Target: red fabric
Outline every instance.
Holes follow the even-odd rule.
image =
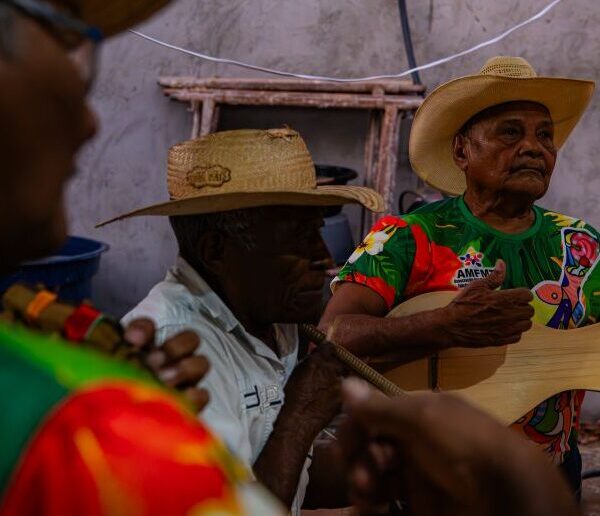
[[[382,278],[375,276],[369,277],[359,272],[355,271],[344,277],[344,281],[349,281],[367,286],[382,296],[390,310],[393,305],[396,293],[395,288],[387,283]]]
[[[413,264],[404,295],[408,298],[424,293],[442,290],[453,290],[457,289],[452,284],[452,280],[457,271],[461,266],[461,262],[452,249],[430,241],[420,225],[414,224],[410,226],[416,246]]]
[[[376,232],[388,227],[394,227],[403,228],[408,226],[407,222],[401,218],[390,215],[378,219],[374,225],[370,230],[371,234],[372,233]]]
[[[142,516],[173,516],[211,513],[229,515],[240,514],[240,508],[233,479],[240,466],[197,420],[182,411],[162,392],[130,384],[120,384],[98,388],[72,396],[52,415],[32,442],[9,486],[0,515],[65,516],[76,515],[97,516],[129,515]]]
[[[89,330],[99,317],[102,317],[102,313],[94,308],[86,304],[82,304],[74,310],[74,311],[65,322],[63,332],[66,339],[72,342],[81,342],[85,340]]]

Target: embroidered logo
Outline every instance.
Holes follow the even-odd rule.
[[[210,165],[208,166],[198,166],[187,173],[187,182],[195,188],[200,189],[207,186],[214,187],[219,187],[231,180],[231,171],[228,169],[219,165]]]
[[[486,267],[482,264],[485,257],[483,253],[470,246],[464,254],[459,257],[462,267],[457,270],[453,280],[454,285],[459,288],[463,288],[476,279],[487,277],[494,269],[493,267]]]
[[[261,386],[255,385],[247,392],[243,393],[244,402],[246,410],[249,410],[257,408],[262,412],[271,407],[282,405],[283,401],[279,385],[274,384],[274,385]]]
[[[471,246],[465,255],[458,257],[463,262],[463,266],[467,266],[482,267],[483,253],[475,251]]]

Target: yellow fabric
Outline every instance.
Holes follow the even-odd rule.
[[[57,295],[53,293],[46,290],[38,292],[31,302],[28,305],[26,309],[26,317],[28,321],[33,322],[38,320],[42,312],[48,308],[52,303],[56,301]]]

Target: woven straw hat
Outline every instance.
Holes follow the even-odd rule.
[[[49,0],[60,7],[62,5],[74,10],[79,17],[89,25],[100,28],[106,37],[113,35],[141,22],[168,4],[172,0]]]
[[[469,119],[486,108],[512,101],[531,101],[547,106],[554,123],[554,142],[558,149],[562,146],[586,109],[594,90],[595,83],[591,81],[565,78],[538,77],[532,66],[523,58],[499,56],[489,59],[478,74],[455,79],[440,86],[427,97],[415,115],[410,136],[409,149],[410,160],[414,170],[429,185],[445,193],[458,196],[466,190],[465,174],[454,163],[452,145],[454,136]]]
[[[244,208],[273,205],[326,206],[352,203],[359,204],[374,212],[383,212],[384,204],[380,195],[370,188],[354,186],[317,186],[314,164],[305,143],[298,133],[289,128],[266,130],[239,130],[219,132],[173,146],[169,154],[167,180],[171,201],[139,209],[103,222],[100,226],[129,217],[147,215],[177,216],[218,212]]]

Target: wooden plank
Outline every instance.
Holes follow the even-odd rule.
[[[395,181],[398,147],[398,109],[396,105],[386,105],[382,122],[378,164],[377,165],[376,174],[373,182],[375,190],[383,196],[385,203],[385,213],[388,214],[393,211],[393,201],[395,193]]]
[[[176,100],[184,102],[199,101],[203,102],[210,99],[219,104],[232,105],[261,106],[279,106],[324,108],[364,109],[384,109],[389,105],[395,105],[398,109],[414,111],[422,104],[422,98],[414,96],[388,95],[380,97],[360,94],[334,93],[279,92],[252,91],[246,90],[224,90],[198,91],[179,89],[168,89],[164,90],[165,94]]]
[[[380,124],[381,114],[379,110],[371,110],[369,118],[369,123],[365,145],[364,168],[364,175],[363,186],[373,188],[373,179],[378,160],[378,153],[380,133]],[[357,240],[359,242],[365,237],[367,229],[366,224],[372,225],[372,214],[362,207],[361,212],[360,234]]]
[[[214,113],[216,105],[214,98],[208,98],[202,102],[202,112],[200,132],[200,136],[204,136],[212,132],[212,128],[214,124]]]
[[[217,103],[214,108],[213,116],[212,118],[210,132],[215,132],[219,129],[218,128],[220,117],[220,107]]]
[[[197,139],[200,133],[200,129],[201,109],[202,109],[200,101],[190,101],[190,107],[189,111],[193,113],[193,121],[192,126],[191,139]]]
[[[203,78],[180,76],[166,76],[159,78],[159,84],[164,87],[174,89],[223,89],[246,90],[279,91],[294,91],[333,92],[389,94],[411,93],[418,94],[423,93],[426,88],[422,85],[416,85],[409,81],[392,79],[388,80],[347,83],[338,83],[326,81],[290,79],[257,79],[235,78]]]

